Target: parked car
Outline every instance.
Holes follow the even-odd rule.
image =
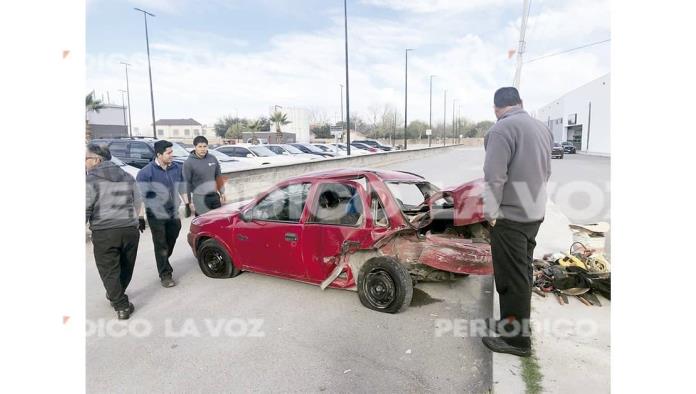
[[[296,158],[298,162],[307,161],[319,160],[324,158],[323,156],[316,154],[311,154],[305,153],[293,146],[288,144],[268,144],[270,145],[263,145],[268,148],[275,153],[281,155],[288,155],[291,157]]]
[[[225,173],[237,171],[241,171],[258,167],[257,163],[253,163],[246,161],[241,161],[237,159],[231,157],[219,151],[209,149],[208,153],[216,157],[216,158],[220,164],[221,173]]]
[[[351,142],[351,146],[354,147],[365,150],[369,152],[374,153],[381,152],[382,150],[372,146],[357,142]]]
[[[338,169],[306,174],[280,182],[252,200],[234,206],[230,205],[211,211],[192,220],[187,240],[203,274],[212,278],[231,278],[243,271],[250,271],[332,288],[356,290],[361,303],[366,307],[380,312],[395,313],[408,308],[412,297],[414,284],[420,281],[450,281],[456,275],[489,275],[493,272],[489,239],[489,226],[483,216],[483,180],[478,180],[442,190],[418,175],[399,171],[348,169]]]
[[[331,157],[335,157],[336,155],[332,153],[326,152],[318,148],[311,144],[307,143],[292,143],[288,144],[295,147],[305,153],[319,155],[327,158]]]
[[[331,145],[336,147],[339,153],[337,154],[342,155],[347,155],[347,145],[343,143],[333,143],[329,145]],[[351,156],[356,155],[362,155],[369,154],[370,152],[364,149],[358,148],[351,145]]]
[[[154,149],[154,143],[159,140],[151,138],[127,138],[101,139],[96,139],[91,142],[107,146],[113,156],[115,156],[126,164],[141,169],[156,157]],[[173,148],[173,160],[183,164],[189,154],[187,150],[174,141]]]
[[[336,156],[347,156],[346,152],[341,150],[337,147],[333,145],[327,144],[315,143],[311,145],[313,145],[318,148],[325,152],[334,154]]]
[[[552,158],[556,158],[563,159],[564,155],[564,149],[561,145],[560,143],[555,143],[553,144],[552,153]]]
[[[351,142],[359,143],[375,148],[379,149],[383,151],[391,151],[392,147],[380,144],[378,141],[368,140],[356,140]]]
[[[296,163],[297,161],[291,157],[283,155],[278,155],[263,145],[241,144],[237,144],[233,145],[224,145],[213,149],[244,162],[249,162],[261,165],[279,165]]]
[[[563,147],[564,153],[573,154],[577,153],[576,152],[576,148],[575,145],[571,142],[570,141],[566,141],[561,143],[562,147]]]

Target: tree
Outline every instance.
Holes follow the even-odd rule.
[[[281,126],[287,125],[288,124],[292,122],[287,119],[287,114],[283,113],[279,111],[275,111],[270,118],[269,121],[275,125],[275,128],[277,133],[281,133]]]
[[[312,125],[310,128],[310,132],[313,133],[316,138],[330,138],[332,137],[331,133],[330,126],[331,125],[325,124],[321,125]]]
[[[425,131],[428,127],[428,124],[422,121],[418,120],[414,120],[409,123],[408,128],[408,133],[407,131],[408,138],[413,138],[422,139],[425,133]]]
[[[97,113],[105,107],[102,101],[94,97],[95,93],[93,89],[93,91],[86,95],[85,105],[86,113],[93,111]],[[85,119],[86,127],[85,135],[86,141],[92,140],[92,132],[87,119]]]
[[[214,125],[215,132],[217,136],[221,137],[225,137],[227,132],[229,128],[241,122],[246,122],[246,120],[228,115],[219,119]]]

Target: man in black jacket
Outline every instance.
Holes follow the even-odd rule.
[[[91,144],[87,147],[85,159],[86,174],[86,221],[90,225],[95,262],[106,291],[106,296],[116,311],[118,319],[128,319],[134,310],[134,305],[130,302],[125,292],[131,280],[135,263],[140,234],[145,228],[144,218],[139,218],[142,200],[132,177],[111,161],[111,155],[107,147]]]

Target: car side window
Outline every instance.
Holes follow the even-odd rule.
[[[281,221],[288,222],[299,222],[303,211],[311,184],[309,183],[302,183],[300,184],[292,184],[273,191],[260,201],[252,210],[252,218],[255,220]]]
[[[109,145],[109,149],[112,155],[115,156],[119,158],[125,158],[127,154],[127,147],[125,142],[114,142]]]
[[[388,227],[389,225],[388,215],[387,214],[383,204],[379,198],[376,193],[373,193],[371,200],[371,213],[373,218],[373,222],[375,227]]]
[[[251,153],[248,149],[239,147],[240,148],[235,148],[238,150],[239,154],[238,158],[239,157],[247,157],[247,155]]]
[[[283,149],[277,146],[269,146],[268,148],[272,151],[277,154],[282,154],[284,153]]]
[[[359,226],[363,222],[364,216],[364,211],[361,197],[356,187],[350,184],[342,183],[325,183],[320,185],[317,191],[309,223],[313,223],[333,225]]]
[[[149,147],[145,143],[139,142],[130,142],[130,152],[129,157],[139,159],[150,157],[152,157],[152,153]]]

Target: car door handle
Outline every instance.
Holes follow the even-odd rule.
[[[243,241],[247,240],[249,238],[246,236],[241,234],[237,234],[237,239]]]
[[[285,240],[288,241],[297,241],[297,234],[293,233],[285,233]]]

